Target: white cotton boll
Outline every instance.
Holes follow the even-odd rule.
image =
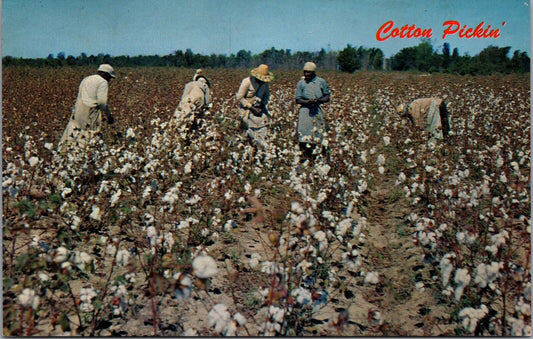
[[[384,136],[383,139],[384,145],[387,146],[390,144],[390,140],[391,140],[389,136]]]
[[[504,184],[508,182],[506,181],[508,181],[506,176],[504,172],[502,172],[499,178],[500,182],[504,183]]]
[[[157,231],[155,227],[153,226],[149,226],[146,230],[147,236],[148,238],[152,238],[157,237]]]
[[[440,268],[442,276],[442,286],[446,286],[448,284],[449,278],[452,272],[454,267],[452,263],[451,259],[455,257],[455,254],[446,253],[442,258],[440,262]]]
[[[240,313],[238,312],[234,314],[233,318],[237,323],[240,326],[244,326],[247,322],[246,318]]]
[[[261,190],[259,189],[255,189],[254,192],[254,197],[258,198],[261,197]]]
[[[378,167],[379,166],[381,166],[385,164],[385,156],[383,154],[379,154],[377,160]]]
[[[252,253],[249,263],[250,268],[255,269],[257,269],[261,260],[261,256],[257,253]]]
[[[223,335],[228,337],[232,337],[236,336],[237,328],[237,326],[236,321],[228,321],[226,325],[225,329],[222,333]]]
[[[133,129],[134,128],[129,127],[127,130],[126,134],[126,138],[135,138],[135,133]]]
[[[460,244],[463,244],[466,236],[464,232],[457,232],[456,235],[457,242]]]
[[[303,208],[299,202],[292,202],[291,205],[291,211],[298,214],[302,214],[304,213],[304,209]]]
[[[327,176],[327,175],[331,169],[331,168],[332,167],[327,164],[323,164],[325,165],[318,166],[317,169],[318,174],[323,177]]]
[[[269,312],[271,319],[278,323],[282,323],[284,319],[285,312],[284,309],[271,305],[269,309]]]
[[[400,185],[399,184],[404,182],[406,179],[406,175],[402,172],[400,172],[398,176],[398,180],[396,181],[396,185]]]
[[[200,234],[204,237],[206,237],[210,234],[210,230],[207,228],[202,228],[200,233],[202,233]]]
[[[92,207],[92,211],[90,215],[88,216],[92,219],[99,221],[101,220],[101,217],[103,213],[101,212],[99,207],[97,205],[93,205]]]
[[[326,233],[323,231],[319,231],[315,233],[314,237],[317,241],[321,242],[327,240],[326,237]]]
[[[363,193],[368,190],[368,184],[365,180],[361,179],[358,182],[358,186],[357,188],[358,192]]]
[[[195,205],[200,201],[202,200],[201,197],[195,194],[192,198],[185,200],[185,203],[188,205]]]
[[[40,303],[40,297],[36,294],[34,290],[27,288],[26,287],[18,297],[17,299],[19,304],[24,307],[30,307],[36,311]]]
[[[142,194],[142,199],[146,199],[150,196],[152,189],[152,188],[149,184],[144,190]]]
[[[28,159],[28,164],[29,162],[30,167],[32,167],[36,166],[39,162],[39,158],[34,156],[33,156]]]
[[[378,171],[379,173],[383,175],[385,172],[385,168],[383,166],[379,166]]]
[[[226,221],[223,228],[225,232],[230,232],[234,227],[235,229],[236,225],[235,221],[231,220]]]
[[[203,279],[211,278],[217,274],[218,270],[216,262],[212,257],[205,255],[203,256],[199,256],[194,259],[192,263],[193,270],[195,275],[200,278]]]
[[[129,251],[124,249],[119,249],[116,254],[116,261],[119,266],[126,266],[129,262],[131,255]]]
[[[188,174],[192,172],[192,163],[190,160],[184,167],[184,174]]]
[[[423,292],[425,289],[425,284],[421,281],[420,281],[415,284],[415,289],[420,292]]]
[[[224,198],[227,200],[231,200],[233,196],[233,192],[230,190],[229,190],[224,194]]]
[[[365,285],[366,283],[373,284],[377,284],[379,281],[379,276],[378,272],[368,272],[365,277],[364,281]]]
[[[360,157],[362,162],[365,163],[367,162],[367,151],[365,150],[362,152],[361,153]]]
[[[38,276],[40,280],[40,281],[45,282],[50,280],[50,275],[44,272],[40,272],[39,271]]]
[[[224,304],[215,304],[209,312],[207,316],[208,318],[208,327],[214,327],[215,332],[220,333],[224,333],[230,320],[230,314],[227,308]]]
[[[70,255],[68,249],[64,248],[66,247],[61,246],[56,249],[53,256],[53,261],[57,263],[62,263],[68,260],[68,259]]]
[[[459,317],[463,318],[463,325],[470,333],[474,332],[478,322],[485,317],[488,313],[488,308],[482,303],[480,309],[476,309],[469,307],[465,308],[459,312]]]
[[[478,265],[477,270],[477,274],[473,282],[477,284],[482,288],[483,288],[489,285],[498,278],[501,266],[498,262],[493,262],[489,265],[482,263]]]
[[[311,302],[312,298],[311,292],[303,288],[297,288],[293,290],[292,290],[291,294],[296,300],[300,305],[305,305]]]
[[[111,197],[110,202],[111,207],[114,207],[122,194],[122,192],[120,188],[118,191],[114,193]]]
[[[45,148],[51,151],[53,148],[53,143],[45,143],[44,146]]]
[[[349,219],[345,219],[338,224],[335,231],[335,234],[342,237],[343,236],[345,235],[352,225],[352,219],[348,218]]]
[[[455,273],[455,275],[454,280],[457,285],[456,289],[455,290],[455,299],[459,302],[465,287],[469,284],[471,280],[471,276],[469,274],[467,269],[457,269]]]
[[[183,334],[184,337],[193,337],[198,336],[198,332],[197,330],[192,328],[189,328],[185,330]]]
[[[361,266],[361,257],[359,251],[356,249],[354,249],[350,252],[344,252],[341,256],[342,262],[346,265],[351,269],[356,269]]]

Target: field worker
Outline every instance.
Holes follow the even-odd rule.
[[[312,157],[313,152],[318,142],[322,143],[323,135],[326,129],[324,116],[321,105],[330,101],[330,90],[328,84],[323,78],[316,76],[316,70],[317,66],[312,62],[308,62],[304,64],[303,73],[303,77],[298,81],[295,95],[296,103],[300,105],[298,119],[297,130],[300,148],[307,157]]]
[[[236,95],[239,105],[239,115],[247,130],[245,131],[253,143],[263,148],[268,148],[268,127],[271,123],[271,116],[266,106],[267,106],[270,97],[269,84],[274,78],[273,73],[269,71],[268,65],[262,64],[250,71],[250,76],[243,79]]]
[[[110,125],[114,123],[114,119],[110,111],[107,103],[108,95],[108,85],[112,78],[116,78],[113,67],[108,64],[101,64],[98,68],[96,74],[85,77],[80,84],[77,98],[69,121],[58,145],[58,150],[61,151],[62,147],[68,144],[84,148],[89,138],[96,136],[100,132],[102,120],[102,113],[104,113],[107,121]]]
[[[179,104],[175,111],[174,115],[178,120],[182,120],[190,116],[193,112],[201,113],[210,108],[212,104],[211,99],[210,81],[202,73],[204,72],[200,69],[198,69],[193,77],[192,81],[187,83],[184,88],[182,96]]]
[[[445,100],[440,98],[421,98],[411,102],[409,105],[401,104],[397,107],[397,111],[402,117],[406,117],[417,127],[430,133],[433,138],[441,140],[447,140],[448,135],[450,128],[448,113]]]

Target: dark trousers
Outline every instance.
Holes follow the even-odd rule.
[[[439,111],[441,122],[443,135],[444,139],[447,139],[450,129],[450,127],[448,117],[449,113],[447,109],[446,104],[443,100],[439,107]]]

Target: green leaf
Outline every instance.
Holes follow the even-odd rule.
[[[21,255],[17,257],[17,263],[15,269],[18,271],[22,269],[27,263],[29,259],[29,255],[27,254],[21,254]]]
[[[10,289],[14,284],[14,280],[10,278],[4,278],[3,281],[3,290],[6,291]]]
[[[70,329],[70,323],[68,318],[64,312],[63,312],[59,315],[58,322],[58,323],[61,327],[63,331],[69,331]]]
[[[103,302],[98,298],[94,298],[92,301],[92,303],[95,309],[99,309],[102,308],[103,304]]]

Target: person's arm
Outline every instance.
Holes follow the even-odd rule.
[[[249,78],[245,78],[242,82],[236,95],[236,98],[240,105],[245,108],[249,108],[253,106],[247,101],[246,96],[249,86],[250,85]]]
[[[322,82],[321,90],[323,95],[322,97],[317,99],[317,100],[320,104],[329,102],[330,100],[330,90],[328,85],[326,81],[324,80],[320,81]]]
[[[297,104],[302,105],[312,104],[312,100],[305,99],[303,96],[303,92],[304,86],[301,80],[300,80],[297,85],[297,87],[295,95],[295,99]]]
[[[99,110],[105,114],[107,122],[110,124],[114,124],[114,118],[111,113],[109,107],[107,103],[108,87],[108,83],[104,79],[104,82],[101,82],[97,89],[97,106]]]

